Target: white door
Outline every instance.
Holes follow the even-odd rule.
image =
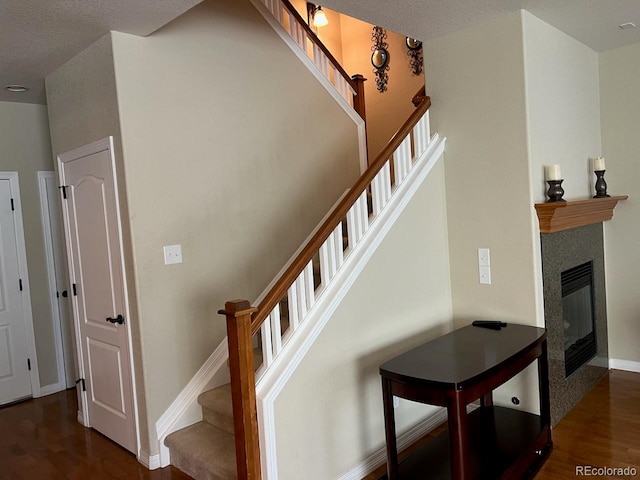
[[[26,320],[22,300],[22,293],[23,289],[19,265],[18,235],[10,179],[0,179],[0,405],[31,396],[32,392],[30,370],[30,361],[28,357]]]
[[[63,210],[70,276],[73,294],[72,303],[80,356],[80,375],[85,379],[86,391],[83,395],[84,422],[132,452],[136,450],[136,435],[129,342],[129,335],[118,209],[111,141],[107,139],[58,157],[63,203]]]
[[[67,262],[66,258],[58,182],[54,172],[38,172],[38,176],[44,235],[50,291],[50,296],[56,345],[56,354],[58,362],[58,383],[54,392],[72,387],[78,377],[75,365],[75,344],[69,293],[71,289],[67,275]]]

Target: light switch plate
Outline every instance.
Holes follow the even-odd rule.
[[[181,245],[179,244],[177,245],[169,245],[163,247],[164,253],[164,261],[165,265],[182,263],[182,258]]]
[[[491,267],[487,266],[480,266],[479,269],[479,278],[480,284],[491,284]]]
[[[487,267],[491,265],[490,260],[490,252],[489,248],[479,248],[478,251],[478,262],[480,267],[484,266],[488,266]]]

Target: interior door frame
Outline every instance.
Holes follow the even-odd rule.
[[[122,325],[127,329],[129,357],[132,387],[133,405],[133,414],[137,457],[140,458],[140,434],[138,401],[136,391],[136,375],[133,354],[130,307],[129,303],[128,286],[124,256],[124,246],[121,222],[120,202],[114,148],[113,135],[83,146],[57,156],[57,164],[58,180],[60,185],[64,185],[64,176],[63,163],[75,160],[104,151],[108,151],[111,165],[115,197],[116,219],[116,225],[120,250],[120,259],[123,278],[124,316],[129,320]],[[80,321],[76,306],[72,307],[74,333],[76,340],[76,354],[77,368],[81,378],[85,378],[85,367],[82,352],[82,342],[80,338]],[[71,249],[70,239],[66,232],[69,221],[67,210],[63,207],[62,212],[64,224],[68,272],[70,280],[74,278],[72,256],[68,253]],[[86,427],[90,427],[90,419],[88,413],[87,392],[79,388],[81,402],[78,413],[78,421]]]
[[[14,171],[5,171],[0,173],[0,180],[9,180],[11,193],[13,201],[14,215],[14,222],[17,246],[18,266],[20,276],[22,280],[22,293],[21,298],[25,329],[27,353],[31,361],[30,380],[33,398],[41,396],[39,373],[36,349],[35,338],[28,271],[24,231],[19,184],[19,173]]]
[[[68,388],[66,370],[65,357],[63,348],[62,329],[62,321],[59,310],[58,305],[56,272],[54,258],[54,254],[53,233],[51,229],[51,219],[46,184],[46,180],[51,179],[57,183],[57,177],[54,171],[38,171],[37,173],[44,241],[50,302],[57,362],[58,382],[41,388],[43,395],[59,392]]]

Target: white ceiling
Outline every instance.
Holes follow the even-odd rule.
[[[202,0],[0,0],[0,101],[17,101],[31,103],[45,103],[43,78],[109,31],[114,30],[143,36],[151,33],[197,4]],[[523,8],[597,51],[601,51],[640,42],[640,4],[640,0],[324,0],[317,2],[338,11],[410,36],[425,40],[492,19],[505,13]],[[32,89],[24,94],[13,94],[4,90],[6,84],[25,84]],[[618,25],[629,21],[637,24],[639,28],[620,31]]]
[[[0,0],[0,101],[14,101],[45,104],[44,77],[86,48],[110,30],[114,30],[144,36],[151,33],[188,10],[202,0]],[[9,84],[24,84],[32,90],[21,94],[7,92],[3,87]]]
[[[525,9],[544,21],[563,31],[598,52],[640,42],[640,0],[321,0],[323,5],[349,15],[422,40],[426,40],[476,24],[484,22],[509,12]],[[617,26],[626,22],[634,22],[638,28],[621,31]]]

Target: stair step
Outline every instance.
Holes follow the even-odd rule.
[[[202,408],[204,421],[230,434],[234,434],[233,411],[232,407],[231,388],[230,383],[203,393],[198,398],[198,402]]]
[[[169,448],[171,457],[171,464],[197,480],[232,480],[237,478],[235,451],[235,440],[234,436],[205,422],[200,422],[170,434],[165,440],[165,445]]]

